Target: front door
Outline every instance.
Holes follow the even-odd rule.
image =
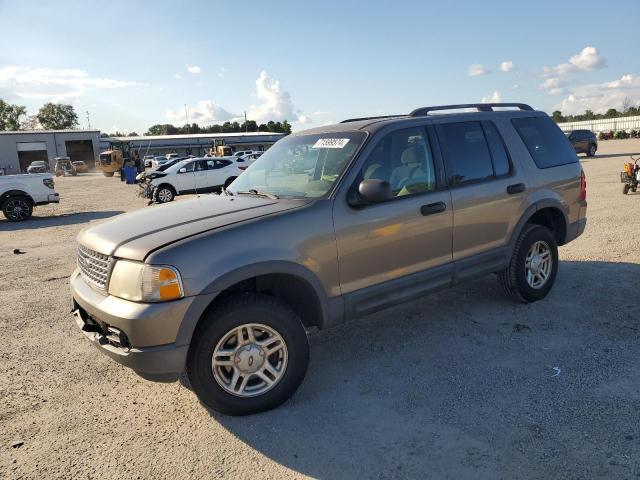
[[[420,293],[425,287],[450,283],[450,270],[434,268],[451,264],[452,213],[450,193],[437,180],[437,170],[430,139],[426,127],[414,127],[394,131],[381,138],[361,166],[352,188],[356,188],[363,179],[385,180],[390,183],[393,197],[390,201],[353,209],[347,202],[346,193],[334,201],[334,222],[336,234],[341,293],[350,298],[351,314],[366,313],[386,304],[395,302]]]

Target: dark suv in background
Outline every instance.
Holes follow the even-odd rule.
[[[588,130],[575,130],[568,133],[568,138],[577,153],[585,153],[589,157],[593,157],[597,150],[597,138],[595,134]]]

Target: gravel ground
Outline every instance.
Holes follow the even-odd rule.
[[[640,193],[622,196],[619,173],[628,153],[640,152],[640,140],[602,142],[598,157],[582,161],[588,180],[589,222],[584,236],[559,250],[562,262],[555,287],[546,300],[530,305],[513,304],[501,297],[495,278],[489,277],[311,336],[311,364],[305,381],[293,399],[274,411],[243,418],[230,418],[207,411],[182,384],[150,384],[97,352],[80,334],[71,317],[68,278],[75,264],[75,236],[87,224],[146,206],[135,194],[135,188],[95,174],[56,180],[62,204],[38,208],[33,219],[17,226],[0,219],[0,478],[305,478],[544,478],[640,478],[640,322],[638,312]],[[26,252],[15,256],[13,248]]]

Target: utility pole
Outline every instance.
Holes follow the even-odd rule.
[[[247,119],[246,110],[244,113],[245,132],[245,133],[248,132],[248,128]]]
[[[89,111],[86,111],[87,124],[87,128],[90,129],[91,129],[90,116],[90,115]]]
[[[185,113],[187,128],[187,133],[190,133],[190,126],[189,122],[188,111],[187,104],[184,104],[185,109]]]

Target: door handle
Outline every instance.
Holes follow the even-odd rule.
[[[423,216],[431,215],[442,212],[446,210],[446,204],[443,202],[437,202],[421,206],[420,211]]]
[[[507,188],[507,193],[510,194],[516,194],[525,191],[526,187],[524,183],[519,183],[517,184],[509,185]]]

